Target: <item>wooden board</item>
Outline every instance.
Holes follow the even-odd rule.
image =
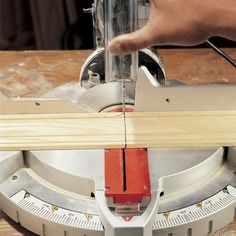
[[[86,149],[107,148],[114,147],[121,148],[125,146],[125,142],[124,115],[121,113],[99,113],[95,114],[85,113],[79,113],[77,114],[56,114],[18,115],[0,115],[0,150],[47,150]]]
[[[179,147],[207,147],[230,146],[236,146],[236,111],[222,111],[210,112],[206,111],[204,112],[169,112],[147,113],[126,113],[126,138],[128,147],[168,147],[172,148]]]
[[[181,147],[207,147],[230,146],[236,146],[236,111],[225,111],[199,112],[168,112],[146,113],[126,113],[125,118],[122,113],[97,113],[65,114],[48,114],[26,115],[0,115],[0,150],[42,150],[89,149],[104,148],[131,147],[155,148],[162,147],[168,147],[172,148]]]

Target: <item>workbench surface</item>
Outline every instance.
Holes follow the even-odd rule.
[[[54,88],[65,83],[78,80],[81,67],[91,51],[47,51],[43,52],[39,51],[35,52],[0,52],[0,91],[11,97],[31,97],[40,96]],[[228,83],[236,83],[236,70],[230,65],[217,55],[211,49],[171,49],[167,50],[163,49],[159,51],[162,57],[167,75],[167,79],[172,80],[177,80],[186,83],[191,84]],[[0,236],[21,236],[19,235],[33,236],[33,234],[28,232],[8,218],[7,216],[0,212]],[[226,231],[235,230],[231,235],[236,235],[236,221],[234,223],[214,235],[215,236],[227,236]],[[234,58],[236,58],[236,49],[224,49]]]

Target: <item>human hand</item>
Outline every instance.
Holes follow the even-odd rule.
[[[151,0],[150,15],[148,23],[141,29],[135,32],[128,34],[119,36],[111,41],[109,45],[109,50],[111,54],[118,55],[127,54],[152,45],[168,45],[191,46],[202,43],[212,36],[220,36],[236,40],[236,4],[235,0],[207,0],[203,1],[195,0]]]

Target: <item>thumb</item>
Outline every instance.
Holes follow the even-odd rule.
[[[109,52],[113,55],[123,55],[131,53],[135,51],[137,51],[146,47],[151,46],[155,39],[154,34],[154,33],[150,26],[147,24],[141,29],[135,32],[119,36],[113,39],[110,43],[108,47]]]

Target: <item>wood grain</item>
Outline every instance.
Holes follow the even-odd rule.
[[[120,113],[96,113],[64,114],[48,114],[26,115],[0,115],[0,150],[51,150],[109,148],[125,147],[125,146],[138,148],[142,147],[152,148],[165,147],[165,148],[202,147],[236,146],[236,111],[219,111],[183,112],[178,112],[135,113],[126,113],[125,117]]]
[[[207,147],[230,146],[236,146],[236,111],[222,111],[210,112],[206,111],[204,112],[168,112],[146,113],[126,113],[126,138],[128,147],[168,147],[172,148],[181,147]]]
[[[124,115],[121,113],[98,113],[94,114],[88,113],[80,113],[76,114],[48,114],[26,115],[0,115],[0,150],[59,150],[89,149],[117,147],[118,148],[125,147],[125,140]]]
[[[41,96],[56,87],[72,81],[79,81],[80,70],[86,58],[92,51],[68,51],[64,52],[60,51],[26,51],[24,52],[0,52],[0,90],[9,97],[34,97]]]
[[[20,96],[23,97],[34,97],[42,95],[56,87],[72,81],[78,81],[82,65],[85,61],[92,51],[86,50],[84,51],[36,51],[14,52],[0,52],[0,90],[9,96],[14,97]],[[236,76],[234,67],[229,64],[210,49],[174,49],[170,50],[160,49],[159,52],[163,60],[168,80],[175,80],[189,84],[229,83],[236,83]],[[236,48],[230,49],[223,49],[234,58],[236,58]]]
[[[236,77],[235,68],[222,58],[210,49],[195,49],[188,48],[184,49],[160,50],[160,54],[163,59],[164,65],[167,75],[167,80],[176,80],[188,84],[216,84],[214,83],[227,84],[236,83]],[[236,48],[226,49],[222,49],[235,59],[236,59]]]

